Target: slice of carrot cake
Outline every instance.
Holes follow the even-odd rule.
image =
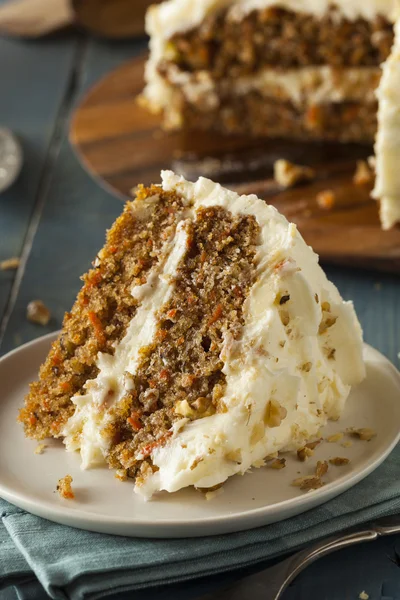
[[[312,249],[307,246],[294,225],[256,196],[240,196],[202,177],[193,185],[169,171],[162,173],[162,184],[140,189],[135,200],[127,204],[124,211],[108,233],[106,245],[101,249],[70,313],[65,316],[63,329],[40,370],[39,380],[33,383],[19,416],[27,435],[40,440],[48,436],[62,438],[68,451],[80,450],[83,468],[105,463],[116,469],[119,478],[132,477],[136,491],[147,497],[160,490],[175,491],[188,485],[207,489],[224,482],[229,476],[243,472],[275,452],[301,448],[329,419],[339,419],[351,386],[363,380],[362,333],[351,303],[343,301],[334,285],[327,280]]]

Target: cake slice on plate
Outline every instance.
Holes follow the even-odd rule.
[[[312,249],[308,247],[294,225],[256,196],[240,196],[205,178],[191,184],[169,171],[162,173],[162,184],[140,189],[135,200],[127,204],[124,211],[108,233],[106,245],[101,249],[70,313],[65,316],[63,328],[40,371],[39,380],[33,383],[19,417],[28,436],[40,439],[50,436],[63,439],[68,451],[80,450],[83,468],[108,463],[122,479],[127,476],[135,481],[135,491],[149,497],[160,489],[173,492],[189,485],[209,489],[277,452],[297,449],[316,436],[328,419],[339,419],[351,386],[363,380],[362,333],[351,303],[343,301],[334,285],[327,280]]]
[[[381,219],[383,228],[388,229],[400,220],[400,179],[395,165],[400,152],[400,103],[399,48],[400,24],[395,26],[400,16],[400,0],[169,0],[150,8],[147,17],[147,30],[150,36],[150,57],[146,69],[146,86],[142,98],[146,106],[153,112],[161,112],[165,129],[201,129],[233,134],[347,142],[373,143],[378,132],[376,147],[377,184],[373,196],[381,201]]]

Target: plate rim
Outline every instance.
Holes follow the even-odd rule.
[[[190,526],[193,531],[219,524],[223,531],[229,532],[240,531],[262,526],[261,521],[263,517],[267,518],[279,512],[283,513],[281,517],[273,522],[281,521],[312,509],[343,493],[364,479],[382,464],[400,441],[400,427],[398,433],[379,455],[371,462],[367,463],[365,467],[346,477],[341,481],[328,482],[324,487],[299,497],[290,498],[270,505],[241,511],[221,516],[207,516],[196,519],[184,520],[158,519],[154,521],[143,517],[136,521],[134,516],[130,518],[94,513],[81,508],[71,510],[64,505],[51,505],[47,502],[42,500],[38,503],[19,492],[15,491],[0,480],[0,497],[20,508],[37,516],[53,521],[85,530],[100,531],[95,525],[105,525],[132,528],[136,529],[133,534],[128,531],[116,535],[133,535],[145,537],[183,537],[174,535],[169,530],[183,529]],[[31,347],[48,342],[50,344],[55,340],[61,330],[57,330],[29,341],[0,357],[0,368],[17,354],[29,351]],[[397,380],[400,388],[400,372],[392,362],[380,352],[368,344],[363,343],[363,352],[370,351],[381,361]],[[252,525],[246,524],[241,521],[251,521],[257,523]],[[170,535],[161,535],[160,528]],[[147,530],[146,535],[141,534],[139,530]],[[197,535],[209,535],[201,532]],[[220,530],[213,535],[221,534]],[[196,537],[192,534],[185,537]],[[291,513],[291,509],[295,509],[295,513]],[[238,520],[237,526],[233,525]],[[155,534],[149,534],[149,530]]]

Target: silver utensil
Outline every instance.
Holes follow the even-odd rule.
[[[0,193],[2,192],[12,185],[18,176],[22,166],[23,158],[21,147],[17,139],[9,129],[4,128],[0,128]]]
[[[248,600],[280,600],[285,590],[298,574],[315,561],[335,551],[364,542],[371,542],[382,536],[400,533],[400,515],[392,517],[384,518],[367,525],[362,529],[352,530],[324,539],[265,570],[235,582],[234,587],[204,596],[198,600]]]

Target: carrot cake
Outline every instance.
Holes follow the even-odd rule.
[[[381,218],[383,227],[387,229],[400,220],[400,179],[394,166],[400,154],[400,105],[399,42],[392,52],[396,20],[400,14],[400,0],[169,0],[149,9],[147,21],[151,53],[146,69],[146,87],[142,98],[152,112],[162,112],[164,127],[168,129],[192,128],[259,136],[297,138],[303,140],[331,140],[345,142],[373,143],[379,126],[377,142],[377,182],[373,196],[381,201]]]
[[[49,437],[62,438],[68,451],[80,451],[83,469],[104,463],[117,470],[118,478],[133,478],[136,491],[148,498],[160,490],[173,492],[187,486],[210,489],[277,452],[302,448],[329,419],[339,419],[351,386],[363,380],[362,333],[351,302],[344,302],[333,284],[328,281],[312,249],[308,247],[294,225],[256,196],[240,196],[204,178],[193,184],[169,171],[164,171],[161,184],[139,188],[136,199],[128,204],[108,233],[106,243],[87,274],[72,310],[65,316],[63,328],[32,386],[19,415],[27,436],[39,439]]]

